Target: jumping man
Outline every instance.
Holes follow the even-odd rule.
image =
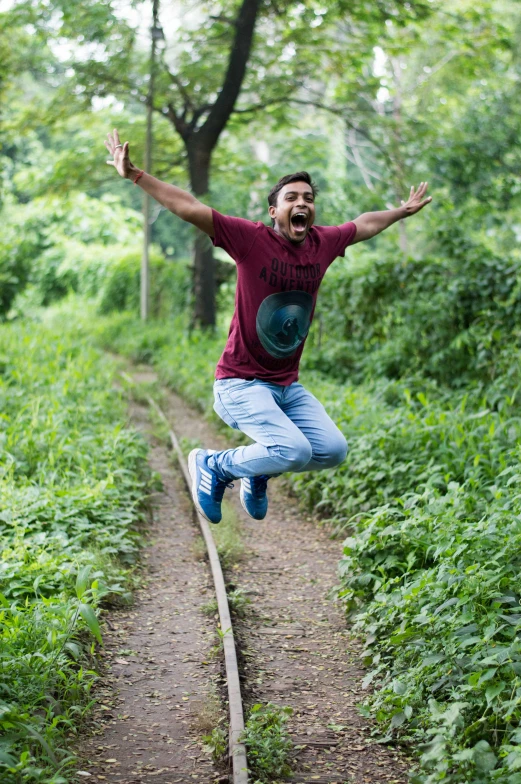
[[[411,188],[408,200],[399,208],[362,214],[353,221],[332,227],[314,226],[316,188],[307,171],[283,176],[267,195],[272,227],[240,218],[225,216],[205,205],[188,192],[159,180],[137,168],[130,162],[128,141],[121,145],[116,129],[104,143],[114,159],[107,161],[123,177],[130,179],[173,213],[206,233],[215,246],[223,248],[236,262],[238,273],[235,306],[227,342],[216,369],[214,409],[227,424],[249,436],[255,443],[221,451],[193,449],[188,457],[194,503],[201,514],[212,523],[220,522],[223,493],[233,480],[241,479],[240,497],[245,512],[258,521],[267,514],[267,480],[286,471],[300,472],[334,467],[344,461],[347,451],[347,441],[318,400],[297,381],[299,362],[314,313],[318,289],[328,267],[350,245],[373,237],[398,221],[416,213],[432,200],[426,196],[427,182]]]

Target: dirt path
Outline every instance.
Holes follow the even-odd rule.
[[[341,543],[329,538],[328,531],[302,515],[294,498],[290,498],[279,480],[271,480],[269,486],[270,507],[266,520],[257,523],[244,514],[239,499],[239,481],[226,495],[242,520],[246,555],[228,576],[235,586],[246,589],[252,601],[252,610],[237,628],[243,662],[244,698],[247,704],[272,702],[293,707],[290,729],[297,748],[292,781],[312,784],[406,782],[408,763],[398,751],[370,742],[370,724],[360,716],[357,708],[364,696],[361,686],[363,676],[357,644],[350,638],[341,609],[326,598],[335,583]],[[178,435],[183,438],[198,439],[205,448],[225,448],[229,445],[215,429],[176,395],[168,393],[163,405]]]
[[[245,619],[235,621],[240,654],[245,705],[270,702],[294,708],[288,725],[295,744],[292,781],[313,784],[377,784],[381,782],[400,784],[406,781],[407,760],[395,750],[370,742],[370,725],[359,714],[356,706],[363,700],[362,675],[357,644],[350,638],[341,609],[326,598],[334,583],[342,545],[301,512],[277,479],[269,484],[270,508],[266,521],[258,523],[245,516],[239,501],[239,483],[226,494],[241,520],[245,554],[227,576],[229,583],[246,590],[252,602]],[[96,780],[129,784],[155,781],[161,784],[223,781],[201,744],[202,731],[209,731],[217,720],[215,693],[223,693],[219,662],[209,654],[215,643],[215,620],[203,616],[200,606],[214,596],[210,575],[197,550],[197,531],[188,494],[165,448],[152,439],[151,466],[163,476],[164,491],[157,494],[151,536],[146,552],[148,585],[139,591],[132,609],[110,615],[111,628],[106,635],[108,672],[97,692],[107,696],[94,717],[95,733],[83,743],[83,754],[92,763],[83,769]],[[162,405],[178,436],[214,449],[229,445],[217,431],[179,397],[166,391]],[[136,404],[132,408],[132,423],[147,431],[147,412]],[[148,369],[132,375],[142,382],[156,378]]]
[[[208,567],[193,550],[197,531],[193,521],[192,508],[183,483],[164,446],[158,444],[150,435],[147,410],[134,404],[131,409],[131,424],[141,429],[152,443],[150,465],[162,478],[164,491],[155,493],[148,543],[144,552],[146,585],[138,591],[132,608],[111,613],[104,633],[106,672],[95,692],[99,704],[90,723],[90,732],[79,750],[84,761],[78,781],[104,781],[122,784],[141,784],[148,781],[158,784],[185,784],[190,781],[213,782],[218,776],[209,755],[202,750],[201,737],[214,726],[219,716],[218,699],[220,664],[210,651],[216,643],[215,622],[202,614],[201,605],[214,595]]]

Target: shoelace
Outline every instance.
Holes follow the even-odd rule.
[[[267,482],[270,477],[266,475],[259,475],[261,476],[251,477],[250,479],[250,483],[252,490],[252,494],[257,497],[261,497],[266,491],[267,486]]]
[[[222,480],[214,475],[214,480],[212,483],[212,489],[211,494],[212,500],[216,501],[221,502],[223,498],[224,492],[227,487],[232,488],[234,487],[233,482],[229,480]]]

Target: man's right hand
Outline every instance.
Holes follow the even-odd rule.
[[[129,142],[121,144],[117,130],[114,130],[113,134],[108,134],[104,144],[114,159],[105,161],[109,165],[114,166],[116,170],[122,177],[130,179],[139,184],[140,188],[151,196],[160,204],[182,219],[194,225],[212,238],[214,234],[213,217],[212,210],[197,199],[190,193],[174,185],[170,185],[135,167],[129,159]]]
[[[130,178],[131,174],[139,171],[131,162],[129,158],[129,142],[121,144],[118,132],[115,128],[113,134],[108,134],[104,143],[113,159],[105,161],[107,164],[115,167],[116,171],[124,178]]]

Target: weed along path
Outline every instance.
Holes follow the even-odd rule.
[[[151,442],[150,465],[161,476],[163,489],[154,494],[152,519],[144,555],[145,584],[136,594],[134,603],[130,608],[110,613],[104,633],[106,672],[95,690],[99,703],[79,752],[83,761],[77,780],[137,784],[150,781],[159,784],[185,784],[191,781],[214,782],[219,774],[201,741],[202,736],[213,728],[221,717],[218,695],[220,672],[219,658],[211,653],[216,643],[215,622],[202,612],[201,605],[214,595],[208,566],[193,549],[197,531],[193,522],[191,504],[178,471],[173,465],[168,451],[151,436],[148,410],[134,403],[131,407],[132,424],[142,430]]]
[[[375,784],[381,782],[401,784],[407,780],[408,761],[397,750],[371,742],[369,723],[360,716],[357,706],[363,699],[362,681],[364,676],[356,643],[350,637],[342,612],[326,596],[335,583],[341,547],[339,541],[330,540],[327,530],[304,518],[295,500],[290,498],[280,482],[272,481],[269,487],[270,507],[267,518],[259,523],[245,516],[239,501],[239,482],[226,496],[225,516],[239,519],[233,535],[227,542],[217,526],[211,528],[224,553],[228,590],[244,591],[250,602],[242,614],[233,619],[239,647],[243,697],[246,711],[256,703],[271,703],[292,708],[288,726],[294,745],[291,780],[295,782]],[[228,445],[223,436],[175,394],[164,390],[162,406],[177,436],[192,447],[198,442],[208,448],[224,448]],[[135,380],[150,381],[154,376],[133,372]]]

